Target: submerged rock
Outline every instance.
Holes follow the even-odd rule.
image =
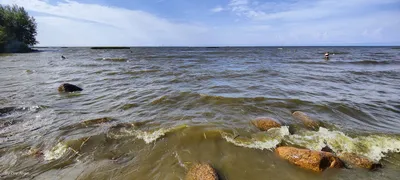
[[[382,164],[378,163],[376,163],[372,161],[366,157],[357,155],[358,154],[350,153],[341,153],[338,157],[346,163],[352,165],[352,166],[356,166],[362,168],[371,169],[369,170],[374,170],[378,168],[382,168]]]
[[[317,129],[319,127],[319,123],[316,121],[315,121],[311,118],[305,113],[300,111],[297,111],[293,112],[292,116],[297,119],[302,121],[304,125],[308,127],[313,129]]]
[[[251,121],[253,125],[254,125],[258,128],[263,131],[266,131],[272,128],[277,128],[281,127],[281,125],[273,119],[271,118],[258,118],[256,119],[252,121]]]
[[[187,174],[185,179],[188,180],[218,180],[218,176],[215,170],[209,164],[205,163],[200,163],[202,164],[196,164],[192,166]]]
[[[67,83],[65,83],[61,84],[58,88],[58,91],[61,92],[69,92],[82,91],[83,89],[75,85]]]
[[[344,164],[339,158],[335,157],[332,153],[320,151],[316,151],[305,149],[293,148],[295,147],[281,146],[283,147],[279,147],[275,150],[278,155],[282,158],[289,161],[291,163],[306,169],[312,170],[318,172],[324,171],[325,169],[330,168],[343,168]]]

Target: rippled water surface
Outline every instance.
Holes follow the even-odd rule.
[[[275,48],[271,47],[245,48],[188,48],[136,48],[116,50],[93,50],[89,48],[44,48],[41,52],[26,54],[0,55],[0,178],[9,179],[183,179],[190,165],[199,162],[207,162],[213,165],[222,179],[372,179],[397,179],[400,173],[400,49],[389,47],[293,47]],[[279,144],[288,144],[316,150],[320,149],[326,143],[335,150],[352,152],[382,163],[384,168],[374,172],[357,168],[325,171],[321,173],[314,173],[294,166],[276,156],[273,150]],[[285,126],[262,133],[249,122],[257,117],[272,117]],[[291,115],[295,111],[304,111],[324,126],[315,131],[307,130]],[[59,93],[56,88],[65,81],[84,88],[83,92],[69,93]],[[326,51],[331,53],[329,61],[322,58]],[[98,118],[106,118],[101,120],[87,121]],[[62,54],[68,59],[61,59]]]

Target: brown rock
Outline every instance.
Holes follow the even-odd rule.
[[[82,91],[83,89],[75,85],[67,83],[65,83],[61,84],[58,88],[58,91],[61,92],[69,92]]]
[[[382,164],[378,163],[376,163],[372,161],[366,157],[362,156],[352,153],[341,153],[339,156],[340,159],[349,164],[355,166],[372,170],[383,167],[382,166]]]
[[[266,131],[272,128],[275,128],[280,127],[282,126],[273,119],[271,118],[258,118],[252,121],[253,126],[254,125],[258,128],[263,131]]]
[[[186,180],[218,180],[218,176],[215,170],[210,165],[206,163],[201,163],[203,164],[196,164],[190,168],[190,169],[186,176]]]
[[[317,129],[319,127],[319,123],[310,118],[306,113],[300,111],[296,111],[291,115],[295,118],[302,121],[304,125],[308,127],[313,129]]]
[[[323,171],[328,168],[340,168],[344,167],[344,165],[342,161],[331,153],[328,152],[316,151],[305,149],[300,149],[292,147],[282,146],[283,147],[279,147],[275,150],[278,155],[282,158],[287,160],[291,163],[301,167],[307,169],[319,172]]]

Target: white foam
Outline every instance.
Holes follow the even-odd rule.
[[[314,150],[321,150],[324,146],[328,145],[333,151],[339,154],[345,152],[349,153],[353,153],[365,156],[369,158],[374,161],[378,161],[385,156],[388,152],[400,152],[400,137],[393,137],[381,135],[377,135],[363,136],[353,138],[348,136],[342,132],[338,131],[330,131],[327,129],[321,127],[318,131],[309,131],[289,136],[286,140],[291,143],[308,148]]]
[[[147,144],[153,142],[162,137],[167,133],[172,132],[176,130],[177,130],[188,127],[188,126],[184,124],[182,125],[176,126],[169,128],[162,128],[158,130],[151,132],[144,131],[138,130],[134,131],[136,132],[136,136],[139,140],[140,139],[144,140]]]
[[[280,128],[275,128],[271,129],[266,132],[263,132],[263,137],[257,136],[259,137],[243,138],[235,138],[234,135],[226,133],[222,133],[222,137],[228,142],[238,146],[249,148],[265,150],[263,149],[272,149],[274,148],[283,141],[309,149],[319,151],[327,145],[335,152],[338,154],[343,153],[352,153],[364,156],[372,160],[377,162],[391,152],[396,153],[400,153],[400,137],[398,136],[373,135],[367,136],[351,137],[340,131],[331,131],[325,128],[319,128],[319,131],[307,131],[299,132],[299,134],[289,135],[289,129],[285,125]]]
[[[369,151],[363,154],[371,159],[377,161],[386,156],[387,153],[391,152],[395,153],[399,153],[400,151],[400,138],[387,137],[381,136],[370,136],[366,137],[363,137],[355,138],[364,145],[368,146],[369,147]]]
[[[33,112],[37,112],[41,107],[37,105],[35,106],[33,106],[29,107],[29,110]]]
[[[180,125],[178,126],[177,126],[169,128],[163,128],[153,131],[144,131],[132,128],[130,129],[123,129],[122,133],[125,133],[123,134],[109,134],[111,135],[115,138],[119,138],[129,136],[135,136],[136,138],[144,140],[146,144],[147,144],[151,143],[164,136],[168,133],[182,128],[186,128],[188,126],[186,125]]]
[[[149,132],[138,130],[135,131],[135,135],[138,139],[142,139],[143,140],[148,144],[154,141],[155,141],[166,134],[169,130],[170,129],[162,129],[164,128],[157,130],[153,132]]]
[[[60,158],[67,152],[68,148],[69,147],[65,144],[63,143],[59,143],[50,150],[48,150],[44,151],[44,159],[48,161],[55,160]]]
[[[260,141],[244,142],[236,141],[236,140],[232,138],[227,136],[223,136],[225,140],[226,140],[231,143],[237,146],[240,146],[250,148],[263,150],[266,149],[272,149],[276,147],[280,142],[280,141],[273,139],[275,140],[264,141]]]
[[[247,141],[243,141],[236,139],[231,135],[226,133],[222,133],[222,136],[226,141],[238,146],[250,148],[263,150],[266,149],[270,150],[276,147],[282,140],[285,136],[289,135],[289,128],[286,126],[281,126],[283,127],[269,129],[268,131],[263,134],[263,138],[261,139],[257,137],[253,137]]]

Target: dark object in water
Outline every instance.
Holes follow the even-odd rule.
[[[335,153],[328,145],[326,140],[324,140],[325,147],[322,148],[321,151],[328,152],[335,154]]]
[[[67,83],[65,83],[61,84],[58,88],[58,91],[61,92],[69,92],[82,91],[83,89],[75,85]]]
[[[321,151],[326,152],[335,153],[330,147],[326,145],[326,146],[321,149]]]
[[[66,59],[67,58],[62,55],[61,57],[62,59]]]
[[[5,108],[0,108],[0,116],[2,116],[10,113],[16,110],[16,108],[14,107],[3,107]]]

